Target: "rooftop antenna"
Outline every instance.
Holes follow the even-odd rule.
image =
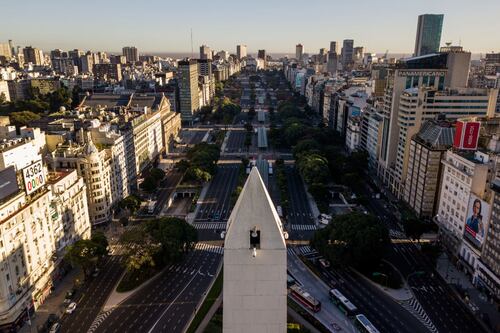
[[[193,43],[193,38],[192,27],[190,31],[192,32],[190,33],[191,39],[191,58],[194,58]]]

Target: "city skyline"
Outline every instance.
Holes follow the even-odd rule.
[[[500,3],[493,1],[481,1],[481,10],[477,10],[477,5],[464,1],[454,1],[406,3],[404,8],[396,1],[391,0],[377,3],[376,12],[383,13],[391,20],[377,20],[373,8],[368,5],[340,3],[324,3],[311,15],[306,15],[289,1],[284,9],[283,2],[265,4],[260,1],[251,15],[244,16],[244,9],[240,3],[230,7],[217,5],[218,1],[203,10],[189,10],[188,6],[200,7],[192,3],[179,3],[169,4],[153,1],[148,8],[154,8],[145,18],[135,16],[137,11],[113,1],[104,4],[89,0],[87,9],[99,4],[99,11],[92,14],[93,24],[73,24],[79,21],[83,22],[89,17],[77,4],[67,3],[63,6],[45,6],[36,2],[28,1],[31,10],[26,12],[26,4],[9,3],[6,10],[23,13],[23,24],[19,26],[17,14],[4,17],[0,23],[0,29],[7,33],[2,36],[2,42],[12,39],[16,45],[37,47],[46,51],[55,48],[100,50],[117,53],[126,45],[135,45],[141,53],[191,53],[191,28],[193,32],[193,47],[195,55],[200,44],[208,45],[215,50],[224,49],[234,54],[237,44],[246,44],[250,53],[256,53],[258,49],[265,49],[269,53],[293,54],[296,43],[303,43],[305,53],[315,53],[322,47],[327,47],[332,40],[340,43],[345,39],[354,39],[355,45],[364,46],[367,52],[382,53],[387,50],[391,53],[412,54],[419,14],[444,14],[443,30],[441,44],[448,42],[462,46],[473,53],[486,53],[497,50],[488,38],[500,29],[500,22],[494,17],[500,10]],[[463,11],[468,13],[466,21],[463,16]],[[185,14],[170,16],[171,12]],[[215,18],[207,22],[207,15]],[[52,16],[58,19],[45,20]],[[14,25],[18,28],[8,29]]]

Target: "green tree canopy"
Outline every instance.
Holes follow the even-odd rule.
[[[41,117],[37,114],[33,112],[29,111],[20,111],[18,112],[14,112],[10,114],[10,120],[13,125],[18,126],[27,126],[33,121],[39,120]]]
[[[384,255],[387,247],[390,241],[387,229],[373,216],[355,212],[336,217],[328,226],[315,232],[311,243],[317,250],[334,264],[348,266],[352,266],[362,271],[367,272],[377,267]]]
[[[321,183],[325,184],[328,182],[330,177],[328,165],[328,161],[323,157],[318,154],[312,153],[302,153],[297,160],[297,164],[298,168],[306,183],[309,185],[316,183]]]
[[[149,221],[145,229],[160,246],[160,250],[155,260],[162,260],[168,263],[174,262],[180,259],[186,253],[193,249],[197,241],[197,232],[195,228],[182,219],[169,217]]]

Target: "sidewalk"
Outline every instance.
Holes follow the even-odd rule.
[[[492,327],[497,328],[496,332],[500,332],[500,316],[494,305],[487,300],[486,296],[473,286],[468,277],[463,272],[459,271],[449,259],[446,253],[442,253],[440,257],[438,258],[436,270],[443,278],[447,283],[455,285],[464,292],[469,295],[469,300],[462,299],[474,313],[478,315],[484,313],[488,315]]]
[[[83,275],[80,269],[74,267],[56,286],[54,291],[49,295],[43,304],[39,307],[31,318],[31,327],[27,324],[25,324],[18,333],[23,333],[38,332],[39,329],[43,327],[50,314],[56,314],[60,319],[64,313],[65,307],[63,302],[66,296],[66,292],[73,288],[75,279],[83,280]]]

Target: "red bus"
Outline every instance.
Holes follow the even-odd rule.
[[[290,290],[291,294],[294,299],[304,306],[308,308],[314,312],[319,312],[321,309],[321,302],[317,300],[313,297],[307,292],[304,289],[297,285],[291,285]]]

